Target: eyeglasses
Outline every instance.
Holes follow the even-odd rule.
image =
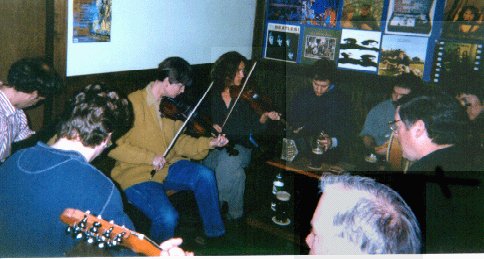
[[[397,122],[402,121],[400,120],[392,120],[394,121],[389,121],[388,123],[391,130],[395,133],[396,133],[399,127],[398,128]]]

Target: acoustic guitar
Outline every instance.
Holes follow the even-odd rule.
[[[403,171],[405,174],[410,164],[408,160],[403,157],[403,152],[401,148],[401,146],[398,140],[395,136],[393,132],[392,133],[389,140],[386,144],[388,144],[387,149],[386,156],[386,160],[389,165],[390,169],[390,170],[397,171]]]
[[[91,244],[95,244],[100,248],[108,248],[120,245],[130,249],[136,253],[148,256],[160,256],[161,252],[161,249],[159,245],[142,234],[136,232],[107,221],[98,216],[91,215],[88,210],[86,213],[76,209],[68,208],[59,216],[62,222],[68,225],[66,231],[78,240],[82,239]]]

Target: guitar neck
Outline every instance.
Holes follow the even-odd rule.
[[[122,240],[119,244],[128,248],[137,253],[149,256],[160,256],[161,252],[161,249],[158,244],[148,238],[144,235],[107,221],[100,218],[76,209],[69,208],[64,210],[64,211],[60,216],[61,221],[71,226],[77,226],[80,232],[87,233],[91,235],[101,235],[107,231],[110,231],[110,237],[121,236]],[[98,233],[92,233],[91,229],[94,225],[98,225],[99,230]]]

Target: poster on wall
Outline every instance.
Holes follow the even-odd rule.
[[[266,42],[265,49],[265,53],[264,57],[268,59],[280,60],[294,63],[297,61],[298,57],[299,42],[300,28],[299,26],[283,24],[269,23],[267,27]]]
[[[111,10],[112,0],[73,0],[73,43],[88,42],[110,42],[111,34]]]
[[[447,0],[445,5],[443,18],[444,20],[442,32],[442,37],[451,39],[484,40],[484,1],[480,0]]]
[[[390,0],[388,10],[385,34],[386,33],[391,34],[403,34],[410,35],[429,36],[431,32],[433,24],[433,16],[434,18],[436,0]]]
[[[335,60],[337,56],[339,48],[339,43],[341,34],[341,30],[333,30],[311,27],[309,27],[304,30],[303,42],[304,42],[303,52],[301,62],[304,63],[312,63],[317,60],[322,58],[326,58],[330,60]]]
[[[268,20],[281,21],[290,21],[299,22],[301,19],[301,10],[302,4],[300,0],[270,0],[268,10]]]
[[[341,27],[349,29],[374,30],[380,30],[383,5],[384,0],[345,0],[344,3],[341,20]]]
[[[338,5],[340,1],[338,0],[270,0],[269,3],[267,16],[270,21],[281,21],[298,22],[302,24],[314,25],[326,27],[335,27],[336,25]]]
[[[370,72],[376,72],[378,67],[379,52],[380,46],[381,32],[375,31],[352,30],[348,29],[342,29],[338,64],[338,68],[349,69]]]
[[[449,42],[445,41],[441,41],[437,44],[433,71],[432,80],[436,83],[442,82],[449,83],[449,84],[455,80],[468,79],[470,75],[475,74],[481,70],[481,68],[483,45],[475,43]]]
[[[382,43],[378,74],[384,76],[397,76],[403,73],[412,73],[421,78],[423,77],[424,68],[426,57],[426,53],[428,42],[428,38],[424,37],[420,37],[396,35],[384,35],[382,39]]]

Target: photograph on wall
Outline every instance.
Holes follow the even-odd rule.
[[[295,63],[298,59],[299,39],[300,31],[300,27],[298,26],[283,24],[269,23],[267,27],[266,42],[265,49],[265,53],[264,57],[268,59],[281,60]]]
[[[380,58],[378,74],[384,76],[397,76],[403,73],[412,73],[421,78],[423,77],[424,68],[426,57],[426,53],[428,41],[428,38],[424,37],[420,37],[396,35],[383,35]]]
[[[447,0],[444,10],[442,36],[446,38],[461,39],[480,40],[484,40],[484,1],[480,0]]]
[[[380,30],[382,13],[384,0],[345,0],[341,17],[340,22],[342,28],[350,29],[373,30]]]
[[[267,13],[268,20],[277,21],[292,21],[297,22],[301,21],[301,10],[302,4],[301,0],[270,0],[268,8],[268,15]]]
[[[431,32],[433,24],[433,16],[434,18],[436,0],[390,0],[388,10],[386,26],[385,32],[389,34],[420,35],[418,36],[429,36]]]
[[[338,64],[338,68],[348,69],[371,72],[376,72],[378,67],[379,53],[381,36],[381,32],[375,31],[352,30],[343,28],[341,37]]]
[[[435,83],[442,82],[450,83],[454,80],[459,80],[481,70],[482,55],[483,48],[482,44],[473,43],[451,42],[442,41],[437,44],[435,50],[433,72],[432,79]]]
[[[302,0],[301,3],[302,3],[300,17],[300,22],[304,24],[314,25],[332,28],[336,26],[338,8],[339,6],[339,0]]]
[[[112,0],[73,0],[73,43],[84,42],[110,42],[111,30],[111,10]]]
[[[341,30],[333,30],[311,27],[309,27],[304,30],[303,42],[304,42],[303,52],[302,56],[301,63],[312,63],[317,60],[322,58],[326,58],[333,61],[336,59],[339,48],[339,43],[341,34]]]

